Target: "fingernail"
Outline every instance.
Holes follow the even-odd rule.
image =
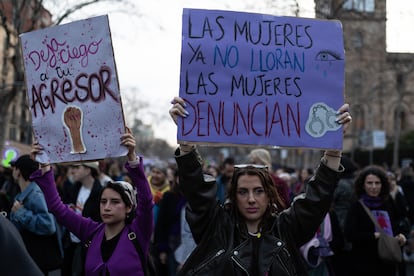
[[[189,113],[187,110],[184,110],[184,112],[188,117]]]

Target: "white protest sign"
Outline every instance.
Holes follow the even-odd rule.
[[[35,138],[45,149],[45,153],[37,157],[38,162],[47,163],[69,162],[102,159],[109,157],[118,157],[126,154],[127,149],[120,145],[120,137],[125,131],[125,126],[116,68],[113,52],[108,17],[104,15],[31,32],[20,34],[26,78],[28,105],[31,112],[33,129]]]

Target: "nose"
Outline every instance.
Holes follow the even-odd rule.
[[[108,200],[104,205],[104,209],[110,209],[110,203]]]
[[[256,200],[254,196],[254,194],[251,190],[248,195],[248,202],[250,203],[254,203]]]

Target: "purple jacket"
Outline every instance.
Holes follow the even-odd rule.
[[[85,275],[105,275],[107,271],[112,275],[144,275],[139,256],[133,243],[128,237],[128,232],[131,231],[135,232],[138,241],[145,255],[148,255],[149,246],[153,228],[153,219],[152,212],[153,204],[152,195],[144,172],[142,158],[139,158],[139,162],[127,162],[125,166],[131,176],[134,183],[137,189],[137,206],[135,219],[123,229],[118,243],[112,255],[107,262],[103,262],[100,251],[101,243],[104,237],[104,224],[96,222],[89,218],[85,218],[78,215],[63,203],[58,195],[52,170],[42,175],[41,169],[35,172],[30,177],[31,181],[36,181],[44,193],[48,208],[54,215],[59,223],[65,226],[69,231],[73,233],[84,243],[91,242],[86,254],[85,271]]]

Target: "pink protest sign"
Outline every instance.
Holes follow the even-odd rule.
[[[334,20],[321,20],[291,17],[284,17],[261,14],[214,10],[184,9],[182,20],[182,44],[180,86],[180,95],[186,102],[189,115],[178,123],[177,140],[214,144],[268,145],[285,147],[328,148],[337,149],[342,148],[342,126],[336,122],[336,110],[343,105],[344,97],[345,55],[341,22]]]
[[[108,17],[104,15],[27,33],[20,34],[26,78],[28,106],[31,110],[33,130],[35,138],[45,149],[45,153],[37,157],[38,161],[44,163],[48,162],[52,163],[81,161],[123,156],[127,151],[126,147],[120,146],[120,135],[125,132],[125,125],[110,32]]]

